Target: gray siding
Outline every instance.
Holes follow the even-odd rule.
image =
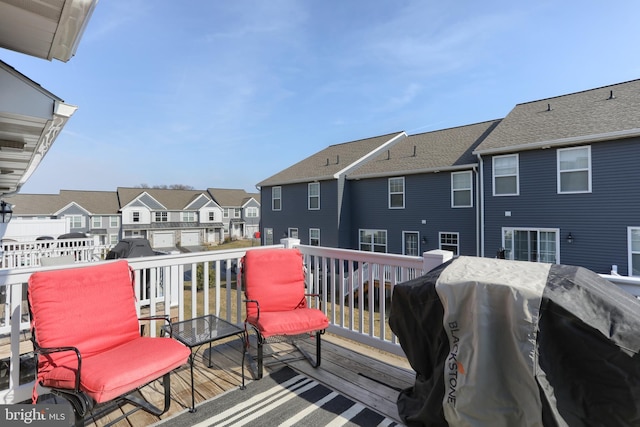
[[[565,264],[580,265],[600,273],[608,273],[614,263],[621,274],[628,274],[627,226],[640,226],[640,170],[637,163],[640,158],[640,139],[635,139],[591,144],[592,170],[592,192],[580,194],[557,194],[556,181],[557,170],[556,149],[519,152],[520,182],[520,196],[492,197],[492,157],[484,157],[485,203],[485,256],[494,256],[501,245],[501,227],[542,228],[560,228],[560,263]],[[571,245],[565,240],[570,231],[575,240]],[[511,217],[505,217],[505,211],[511,211]]]
[[[403,254],[403,231],[414,231],[427,238],[427,244],[420,244],[420,252],[439,248],[439,232],[459,233],[460,255],[476,255],[476,214],[475,199],[473,208],[451,208],[451,175],[448,171],[439,173],[412,175],[405,176],[405,209],[388,209],[388,178],[365,179],[351,182],[352,225],[352,247],[357,250],[359,241],[358,229],[378,229],[387,230],[387,253]],[[421,224],[424,219],[427,224]],[[474,176],[474,188],[476,180]]]

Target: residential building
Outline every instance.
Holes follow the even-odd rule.
[[[600,273],[616,272],[640,277],[640,196],[637,192],[640,149],[640,79],[608,86],[516,105],[504,119],[406,137],[391,144],[389,135],[328,147],[259,183],[263,200],[270,200],[262,209],[263,242],[268,243],[284,234],[300,238],[302,243],[394,253],[413,254],[432,249],[447,249],[459,254],[580,265]],[[341,164],[336,161],[353,148],[358,155]]]
[[[495,127],[500,120],[494,120],[481,123],[408,136],[348,174],[347,181],[350,188],[351,228],[350,244],[343,246],[356,249],[419,256],[426,251],[434,249],[444,249],[452,251],[456,255],[477,255],[478,169],[477,159],[471,152]]]
[[[46,236],[56,238],[62,234],[78,232],[86,234],[94,238],[95,244],[102,245],[115,244],[119,239],[121,226],[118,201],[116,192],[98,191],[83,191],[61,190],[59,194],[16,194],[6,199],[13,207],[13,217],[7,228],[4,238],[20,241],[36,240],[37,238]]]
[[[504,247],[506,257],[511,259],[580,265],[600,273],[609,273],[615,264],[620,274],[640,275],[640,169],[640,79],[608,86],[516,105],[510,112],[473,152],[481,158],[483,207],[481,219],[481,243],[483,256],[493,256]]]
[[[199,247],[206,244],[215,244],[221,242],[224,238],[224,233],[222,219],[222,208],[214,201],[210,197],[206,191],[194,190],[188,190],[137,188],[118,187],[117,191],[122,221],[123,238],[134,237],[147,238],[155,250],[173,250],[177,247]]]
[[[261,196],[262,240],[263,244],[275,244],[284,236],[299,238],[303,244],[334,247],[351,247],[351,194],[345,178],[354,170],[373,157],[397,143],[407,136],[405,132],[397,132],[389,134],[330,146],[309,157],[258,183]]]
[[[259,230],[260,222],[260,193],[248,193],[244,190],[238,189],[209,188],[207,191],[212,199],[222,208],[223,212],[222,219],[225,236],[232,239],[247,238],[253,238]]]

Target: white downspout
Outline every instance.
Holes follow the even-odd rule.
[[[479,169],[477,172],[479,176],[477,194],[477,213],[476,217],[477,233],[477,240],[480,246],[479,251],[479,256],[484,257],[484,211],[484,183],[483,162],[480,154],[477,154],[478,161],[479,165]]]

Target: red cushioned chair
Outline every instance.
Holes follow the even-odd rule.
[[[158,416],[166,411],[170,404],[170,372],[188,361],[190,350],[176,340],[162,337],[142,337],[136,311],[133,275],[126,260],[61,270],[36,272],[29,278],[28,295],[34,351],[38,356],[37,382],[51,389],[51,393],[69,401],[74,408],[77,424],[82,426],[85,415],[97,417],[124,400]],[[157,408],[134,394],[138,389],[161,377],[164,387],[164,409]],[[37,403],[37,392],[34,386],[33,402]]]
[[[252,327],[257,336],[257,368],[256,377],[261,379],[263,368],[263,345],[268,340],[286,340],[295,345],[298,337],[315,335],[316,343],[316,355],[315,360],[300,347],[296,346],[313,367],[318,367],[321,362],[321,335],[328,326],[328,318],[320,309],[308,307],[307,297],[316,295],[305,294],[304,270],[301,253],[296,249],[259,249],[248,251],[242,261],[247,316],[245,322],[245,328]],[[246,347],[249,351],[249,334],[247,333]]]

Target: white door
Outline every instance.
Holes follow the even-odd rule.
[[[200,235],[198,231],[182,231],[181,234],[181,246],[198,246],[200,243],[199,239],[199,235]]]
[[[167,248],[175,246],[174,233],[172,232],[157,232],[153,234],[153,248]]]

